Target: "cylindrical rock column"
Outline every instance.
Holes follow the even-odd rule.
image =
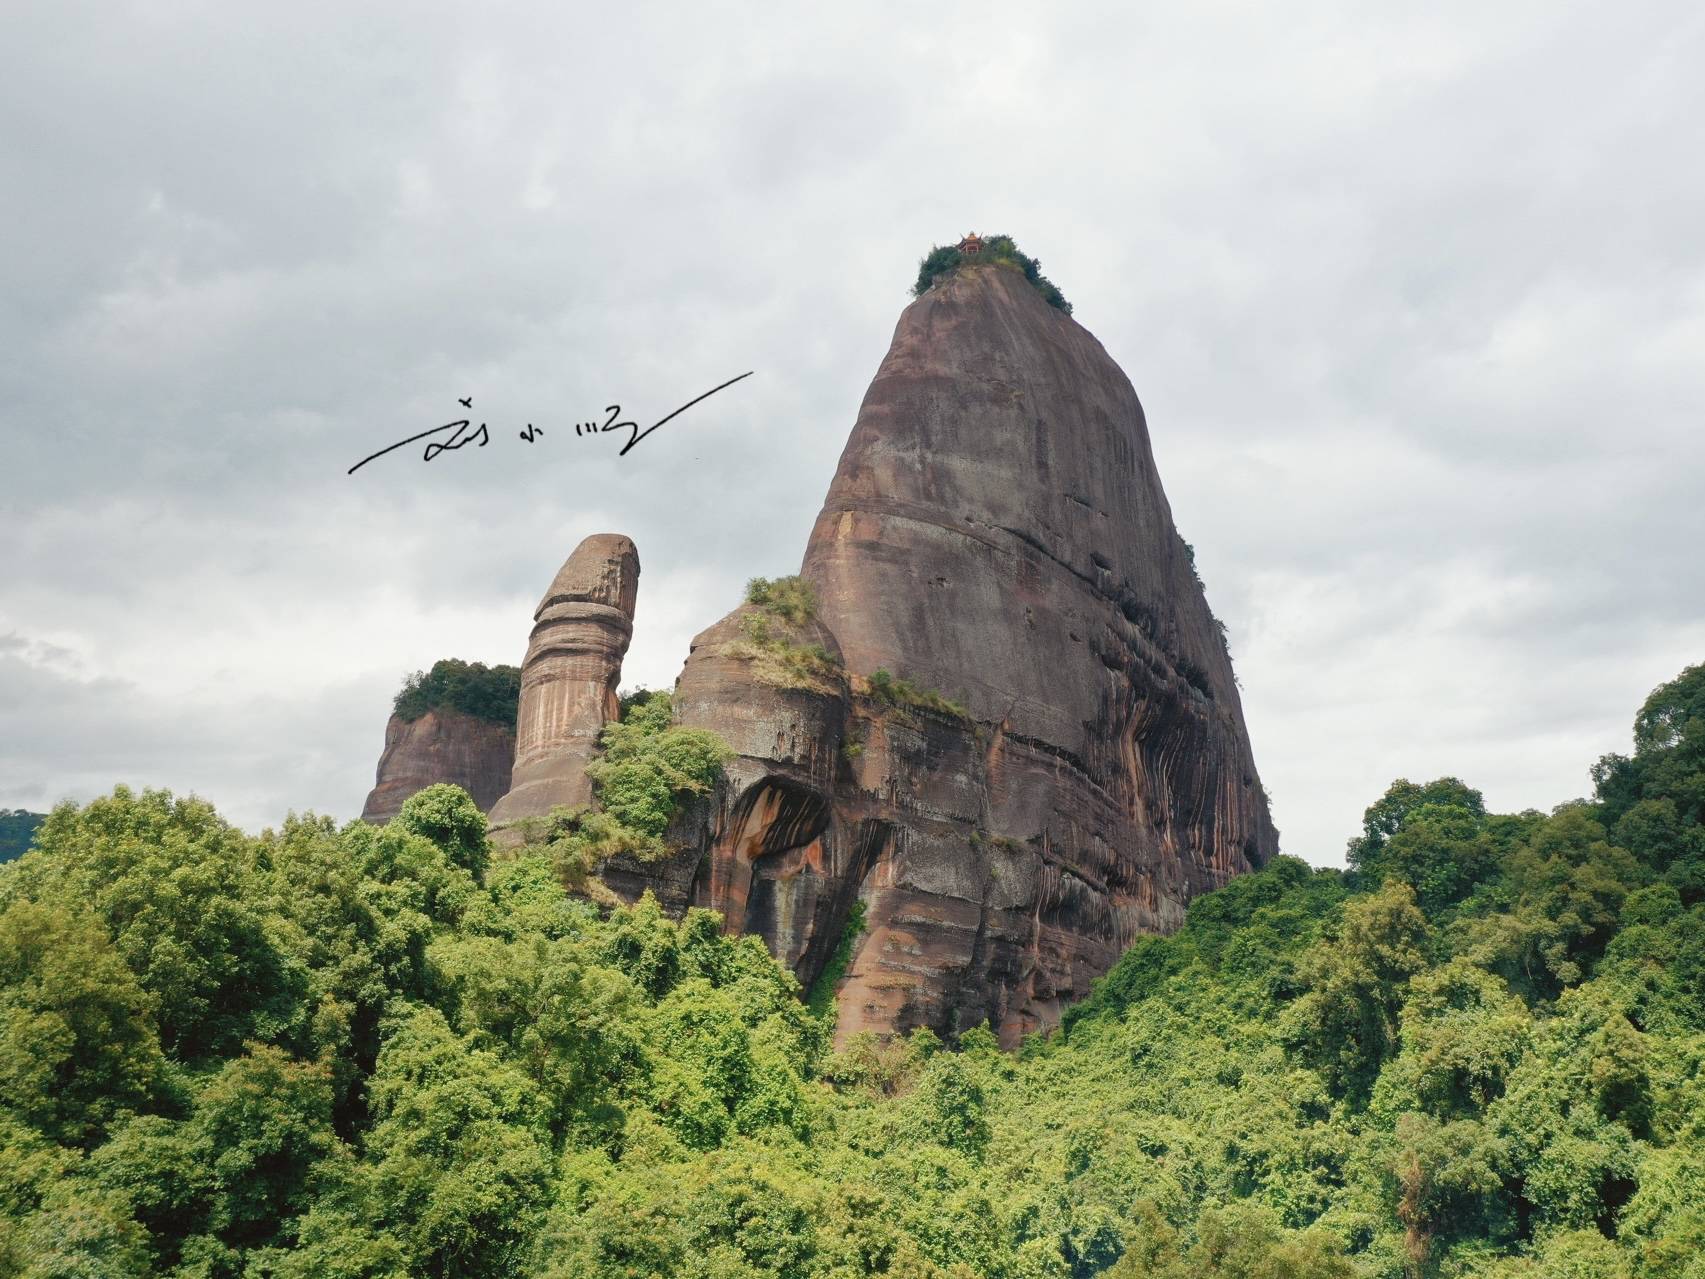
[[[555,806],[588,803],[592,787],[584,769],[594,754],[601,729],[617,715],[621,664],[631,638],[640,566],[634,542],[620,534],[597,534],[584,540],[561,567],[538,607],[523,667],[513,776],[510,790],[494,806],[489,817],[494,830],[527,817],[547,815]]]

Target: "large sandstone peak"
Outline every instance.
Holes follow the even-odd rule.
[[[863,404],[808,546],[803,570],[855,676],[884,668],[962,703],[977,727],[966,761],[974,807],[932,803],[929,785],[891,805],[896,837],[863,889],[871,927],[843,989],[843,1027],[909,1015],[893,1005],[896,985],[925,1020],[943,1020],[945,991],[963,1016],[990,1012],[1006,1037],[1053,1020],[1140,933],[1177,927],[1187,899],[1271,857],[1278,844],[1252,758],[1227,649],[1173,521],[1153,460],[1143,410],[1129,381],[1087,329],[1046,303],[1018,272],[991,266],[957,271],[907,308]],[[983,849],[966,857],[959,840],[981,834]]]
[[[522,818],[547,815],[555,806],[582,804],[591,800],[591,787],[584,768],[594,754],[601,730],[617,713],[621,664],[631,639],[640,568],[635,544],[623,534],[597,534],[584,539],[561,567],[539,603],[523,667],[512,786],[491,811],[493,828],[509,828]]]
[[[1193,892],[1261,862],[1277,844],[1257,781],[1229,656],[1170,511],[1153,459],[1143,410],[1128,379],[1088,331],[1044,302],[1016,270],[962,268],[907,309],[861,409],[808,545],[802,573],[819,590],[819,616],[836,635],[851,672],[867,675],[880,666],[953,697],[1012,744],[1042,744],[1041,755],[1061,759],[1115,803],[1120,840],[1178,860]],[[1009,824],[1042,830],[1040,807]]]
[[[1189,898],[1265,861],[1278,844],[1250,751],[1229,658],[1156,474],[1142,409],[1128,380],[1088,331],[1046,303],[1020,272],[992,265],[957,270],[907,308],[861,408],[805,554],[802,575],[817,595],[813,618],[789,631],[764,622],[755,645],[751,603],[696,639],[676,692],[680,722],[721,732],[739,753],[720,792],[679,824],[681,855],[668,864],[613,868],[620,892],[653,888],[670,907],[699,903],[723,910],[729,927],[759,933],[808,983],[822,972],[859,900],[868,920],[841,985],[839,1032],[961,1028],[989,1018],[1005,1043],[1050,1025],[1139,934],[1176,928]],[[840,663],[833,679],[787,656],[809,651]]]

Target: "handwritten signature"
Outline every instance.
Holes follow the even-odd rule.
[[[471,418],[462,418],[413,435],[377,451],[349,468],[348,474],[352,474],[362,466],[399,448],[447,431],[452,433],[447,439],[429,441],[423,451],[423,461],[430,462],[445,452],[456,450],[476,441],[479,447],[485,447],[491,439],[485,422],[472,429]],[[575,435],[584,436],[627,430],[630,434],[617,456],[625,456],[637,443],[693,405],[751,375],[755,371],[749,371],[716,386],[682,405],[643,430],[633,420],[621,420],[621,405],[606,406],[607,419],[601,424],[594,421],[575,424]],[[544,429],[528,422],[526,429],[517,433],[524,442],[531,443],[544,434]],[[465,409],[472,409],[472,396],[457,400]]]

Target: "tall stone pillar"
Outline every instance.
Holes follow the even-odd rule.
[[[640,567],[635,544],[623,534],[596,534],[585,539],[561,567],[539,605],[523,667],[513,774],[510,790],[491,808],[490,819],[495,834],[524,818],[547,815],[555,806],[588,803],[592,788],[585,771],[604,725],[617,716],[621,663],[630,642]]]

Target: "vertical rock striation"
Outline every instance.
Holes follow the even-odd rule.
[[[1005,1044],[1050,1025],[1142,933],[1175,929],[1190,897],[1270,858],[1278,843],[1250,750],[1228,654],[1158,480],[1141,406],[1128,380],[1089,332],[1045,302],[1017,271],[980,265],[949,276],[907,309],[864,401],[806,549],[801,573],[818,595],[812,636],[793,636],[840,657],[843,678],[802,682],[739,641],[744,608],[696,638],[676,692],[679,721],[720,732],[740,754],[721,791],[682,822],[675,863],[620,871],[624,891],[650,886],[675,908],[696,902],[725,911],[730,927],[757,932],[809,982],[822,971],[858,898],[868,919],[841,987],[839,1032],[961,1028],[989,1018]]]
[[[973,725],[931,734],[958,738],[950,774],[888,767],[944,747],[885,735],[889,750],[866,762],[858,788],[893,827],[864,889],[871,931],[855,956],[843,994],[843,1027],[919,1018],[939,1025],[951,1011],[990,1014],[1006,1040],[1049,1023],[1141,933],[1176,928],[1188,898],[1264,861],[1278,845],[1252,758],[1229,656],[1160,486],[1141,405],[1127,378],[1088,331],[1044,302],[1016,271],[990,267],[959,271],[908,308],[862,407],[808,545],[803,570],[853,673],[885,668],[963,704]]]
[[[554,806],[584,804],[592,798],[585,767],[593,755],[601,729],[617,715],[621,664],[631,638],[640,567],[636,548],[629,538],[615,533],[588,536],[562,565],[538,607],[523,668],[512,785],[490,812],[492,826],[499,831],[526,817],[547,815]]]
[[[480,808],[488,811],[510,787],[516,736],[511,728],[452,709],[436,708],[409,722],[394,714],[387,723],[384,749],[377,767],[376,784],[367,799],[360,819],[378,825],[393,819],[410,796],[430,785],[447,782],[465,788]]]
[[[736,753],[713,800],[714,811],[704,830],[688,842],[705,850],[695,903],[722,912],[730,929],[762,935],[778,958],[797,968],[823,962],[811,946],[846,908],[849,873],[841,843],[829,838],[838,778],[844,765],[843,736],[847,720],[847,688],[833,634],[815,620],[791,625],[747,603],[695,639],[673,697],[677,722],[714,730]],[[826,655],[825,669],[804,673],[779,666],[773,653],[754,652],[749,636],[751,619],[761,619],[776,644],[801,649],[814,645]]]

